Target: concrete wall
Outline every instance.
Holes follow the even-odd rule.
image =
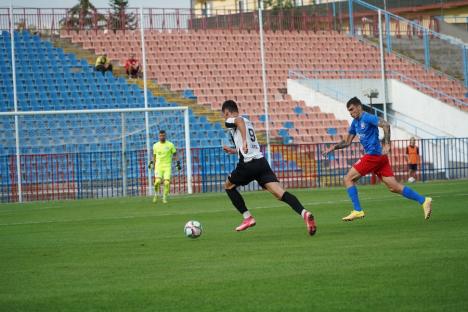
[[[322,112],[333,113],[337,119],[347,120],[349,124],[352,120],[349,114],[344,103],[337,100],[322,93],[316,91],[308,86],[304,85],[301,81],[288,79],[287,84],[288,94],[291,95],[292,99],[298,101],[303,100],[307,106],[319,106]]]
[[[439,136],[468,137],[468,113],[435,99],[397,80],[392,79],[387,82],[388,96],[391,108],[397,120],[392,120],[395,130],[399,128],[403,132],[394,132],[396,138],[404,139],[413,135],[424,138]],[[338,119],[351,120],[344,104],[349,97],[358,96],[365,104],[370,100],[363,95],[366,89],[372,88],[379,90],[379,98],[373,100],[373,103],[382,103],[382,83],[377,79],[360,79],[324,80],[288,80],[288,93],[296,100],[304,100],[308,106],[319,106],[322,111],[335,114]]]
[[[292,80],[288,79],[288,92],[294,100],[303,100],[307,106],[319,106],[322,112],[333,113],[337,119],[347,120],[349,125],[352,121],[352,118],[346,108],[345,103],[337,100],[324,94],[315,91],[297,80]],[[396,127],[392,127],[392,139],[408,139],[414,135],[414,134],[407,131]],[[383,137],[382,129],[379,128],[380,137]]]
[[[373,98],[372,101],[374,103],[384,103],[384,93],[382,81],[379,79],[315,79],[313,80],[303,81],[303,84],[309,85],[313,89],[326,94],[331,94],[328,92],[338,91],[347,98],[349,97],[356,96],[361,99],[362,103],[369,103],[369,98],[365,95],[369,89],[373,89],[377,90],[379,94],[377,98]],[[391,90],[387,90],[390,96]],[[389,96],[389,102],[393,102]],[[387,88],[390,88],[389,83]]]
[[[457,137],[468,137],[468,113],[451,106],[420,92],[397,80],[391,80],[390,83],[392,87],[392,109],[396,112],[417,120],[420,120],[426,124],[431,125],[436,129],[443,131],[450,135]]]
[[[466,43],[468,42],[468,33],[467,31],[447,22],[442,19],[439,19],[440,27],[440,33],[442,33],[457,38]]]

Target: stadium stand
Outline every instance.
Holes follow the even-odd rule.
[[[160,83],[169,85],[172,90],[193,90],[199,104],[217,111],[224,98],[233,98],[237,100],[244,112],[250,116],[258,129],[264,129],[263,102],[258,33],[236,30],[208,30],[204,31],[172,32],[148,31],[145,34],[147,48],[149,76]],[[330,114],[321,113],[317,107],[306,107],[302,102],[294,102],[285,92],[288,69],[299,69],[332,70],[321,74],[320,78],[329,79],[341,79],[341,70],[371,70],[379,72],[379,49],[337,32],[266,32],[265,43],[269,98],[273,135],[281,137],[284,143],[317,143],[337,140],[346,132],[347,122],[337,120]],[[422,65],[412,63],[393,54],[388,54],[387,59],[387,70],[400,73],[410,79],[404,82],[417,89],[450,105],[458,105],[454,99],[465,101],[466,90],[462,84],[432,70],[426,71]],[[106,52],[110,57],[123,63],[129,53],[135,53],[141,57],[139,32],[121,31],[98,36],[101,40],[96,43],[94,34],[83,31],[78,33],[72,32],[67,35],[73,42],[82,44],[84,48],[94,49],[96,53]],[[345,78],[363,78],[366,74],[355,73]]]
[[[258,41],[256,33],[215,31],[173,33],[148,31],[146,39],[148,57],[148,75],[159,83],[169,85],[172,90],[192,90],[200,105],[218,111],[222,102],[229,97],[236,100],[245,114],[249,116],[258,130],[264,130],[263,96],[261,76],[261,70]],[[333,115],[320,112],[318,107],[306,107],[303,102],[294,102],[284,91],[286,86],[287,70],[291,67],[287,58],[275,59],[266,57],[273,61],[267,68],[269,90],[270,126],[272,136],[279,138],[284,143],[319,143],[338,140],[346,131],[348,122],[336,120]],[[118,32],[100,36],[103,41],[94,42],[94,35],[84,32],[68,34],[73,42],[82,44],[84,48],[94,49],[96,53],[106,52],[110,57],[121,62],[127,57],[128,53],[135,53],[141,58],[138,32]],[[330,135],[326,132],[331,126],[337,130],[336,135]],[[61,35],[67,37],[66,33]]]
[[[124,79],[98,73],[84,60],[76,59],[75,55],[54,47],[48,42],[26,32],[15,33],[16,43],[18,106],[19,110],[71,110],[110,108],[132,108],[141,107],[144,102],[143,91],[134,84],[130,84]],[[83,118],[77,115],[67,115],[60,117],[46,117],[40,115],[23,117],[30,127],[21,129],[21,136],[26,141],[22,143],[22,153],[27,154],[40,151],[37,148],[43,148],[40,152],[49,153],[57,153],[69,151],[64,141],[74,142],[83,139],[81,147],[88,151],[101,150],[98,143],[94,143],[97,130],[91,131],[95,118],[107,120],[103,135],[108,138],[121,135],[120,116],[104,116],[96,115]],[[219,146],[219,140],[203,140],[199,138],[223,137],[222,125],[209,123],[204,116],[196,116],[190,111],[192,147],[204,147]],[[1,38],[0,52],[5,61],[2,65],[1,90],[5,103],[1,108],[2,111],[13,111],[13,92],[11,72],[10,34],[3,32]],[[181,113],[168,113],[152,121],[153,125],[178,132],[184,128],[175,129],[174,124],[182,124]],[[149,107],[165,107],[178,106],[174,103],[169,103],[162,97],[155,97],[148,93]],[[128,123],[129,131],[144,127],[144,122],[136,118]],[[170,133],[177,146],[183,147],[183,132]],[[49,138],[48,144],[33,144],[37,139],[45,136]],[[130,149],[144,148],[130,138]],[[50,136],[58,128],[66,130],[60,136]],[[5,129],[14,127],[1,125]],[[2,136],[3,144],[7,136]]]
[[[84,60],[77,59],[74,55],[53,47],[51,43],[25,32],[15,34],[18,107],[19,111],[74,110],[112,108],[131,108],[142,107],[144,100],[143,91],[135,85],[127,83],[125,79],[115,77],[109,74],[105,76],[97,72]],[[66,115],[31,115],[19,117],[20,125],[20,154],[33,154],[50,155],[41,160],[36,159],[31,163],[25,162],[25,172],[34,172],[38,170],[27,170],[33,167],[38,168],[57,161],[57,166],[67,168],[64,164],[65,158],[52,156],[63,153],[80,153],[80,157],[89,156],[81,160],[85,167],[83,171],[83,180],[91,176],[96,179],[121,175],[115,162],[121,161],[121,153],[111,151],[120,151],[122,130],[120,114],[68,114]],[[191,136],[192,147],[208,147],[219,146],[224,133],[220,124],[208,122],[205,116],[195,116],[190,110]],[[2,99],[1,111],[14,111],[13,95],[10,33],[2,32],[0,43],[0,54],[3,60],[0,84]],[[157,129],[166,129],[172,140],[178,148],[185,148],[182,112],[166,112],[162,114],[150,114],[151,140],[157,140]],[[128,116],[126,122],[126,151],[132,151],[145,149],[144,129],[144,113],[135,113]],[[0,145],[2,155],[15,155],[14,118],[1,118],[0,125]],[[165,107],[178,106],[174,103],[169,103],[162,97],[156,97],[148,94],[149,107]],[[38,176],[25,177],[25,182],[34,182]],[[7,164],[2,164],[2,172],[9,172]],[[103,159],[92,159],[93,153]],[[51,169],[43,168],[46,173]]]
[[[263,86],[261,78],[259,35],[255,30],[167,30],[145,29],[150,108],[183,105],[171,96],[159,94],[158,90],[165,89],[181,98],[194,103],[190,112],[194,186],[196,191],[221,190],[225,175],[235,165],[235,157],[223,154],[219,146],[224,136],[221,124],[215,122],[222,102],[229,97],[238,101],[243,111],[254,123],[258,130],[264,130],[266,120],[263,107]],[[334,115],[321,112],[318,106],[310,107],[303,102],[293,101],[286,90],[289,69],[312,69],[321,71],[320,79],[369,78],[368,74],[360,75],[359,71],[379,71],[379,50],[372,45],[333,31],[272,31],[270,27],[265,34],[270,126],[273,142],[286,145],[273,145],[271,163],[279,178],[290,187],[312,187],[318,185],[339,185],[343,173],[363,153],[357,143],[345,152],[337,152],[328,159],[322,159],[320,152],[326,142],[337,142],[346,132],[348,125],[345,120],[337,120]],[[124,195],[122,181],[126,175],[131,181],[126,193],[135,190],[133,183],[139,183],[137,194],[146,194],[148,173],[144,137],[144,115],[127,117],[126,149],[121,146],[121,119],[119,115],[82,115],[20,116],[21,167],[23,171],[23,185],[29,194],[42,193],[35,188],[69,184],[66,191],[45,190],[39,198],[47,198],[49,192],[71,198],[110,196],[102,193],[116,190]],[[115,72],[102,75],[93,70],[95,55],[105,53],[122,64],[132,52],[141,60],[140,32],[136,30],[103,30],[97,23],[94,28],[58,29],[52,33],[46,31],[41,35],[52,36],[52,42],[26,32],[15,32],[17,62],[18,102],[20,110],[36,110],[122,108],[142,107],[143,102],[142,79],[128,81]],[[396,72],[412,79],[404,82],[451,105],[457,105],[453,98],[465,101],[466,90],[459,82],[390,53],[387,57],[387,73]],[[2,193],[11,201],[16,201],[16,176],[14,128],[13,117],[4,117],[0,123],[0,170],[2,174]],[[1,111],[13,111],[13,97],[11,75],[10,34],[3,31],[0,42],[0,53],[5,61],[1,65],[1,94],[5,100]],[[166,113],[151,117],[152,140],[156,139],[157,130],[164,127],[178,148],[184,147],[180,113]],[[398,176],[406,176],[406,163],[402,146],[394,145],[392,159]],[[186,176],[182,173],[177,178],[180,184],[175,192],[186,192]],[[62,49],[59,43],[66,42],[89,55]],[[126,169],[121,155],[126,151],[131,151],[130,165]],[[347,70],[352,76],[343,77],[343,70]],[[53,38],[60,32],[60,38]],[[27,200],[39,199],[33,196]]]
[[[144,102],[143,90],[136,85],[109,73],[103,76],[83,59],[77,59],[75,55],[54,47],[51,43],[27,32],[15,32],[15,46],[18,100],[18,110],[25,111],[71,110],[126,108],[142,107]],[[31,115],[19,117],[20,125],[20,153],[24,155],[42,155],[41,157],[25,158],[23,170],[29,174],[39,171],[51,173],[46,177],[33,174],[24,177],[24,185],[35,185],[37,181],[47,182],[61,177],[67,181],[70,167],[75,167],[66,155],[72,153],[79,154],[80,180],[93,180],[121,178],[121,168],[118,164],[122,161],[121,150],[122,123],[120,114],[99,114]],[[196,116],[190,109],[191,148],[219,148],[224,136],[224,131],[220,123],[209,122],[205,116]],[[146,170],[145,151],[144,113],[131,113],[126,118],[126,151],[144,151],[127,160],[134,163],[128,167]],[[183,122],[183,114],[179,112],[165,112],[161,114],[150,114],[151,141],[156,141],[158,129],[166,129],[171,140],[179,149],[185,147]],[[3,112],[14,110],[11,58],[11,42],[9,33],[2,32],[0,42],[0,54],[5,61],[1,64],[0,91],[3,99],[1,108]],[[1,155],[15,155],[14,117],[0,119],[0,141]],[[221,166],[218,159],[208,158],[193,162],[193,171],[198,174],[224,174],[232,170],[231,165]],[[176,103],[169,102],[163,97],[157,97],[148,92],[148,103],[150,107],[176,107]],[[14,157],[9,161],[0,163],[0,169],[11,182],[15,179]],[[293,162],[283,159],[281,153],[274,153],[274,166],[296,170],[298,166]],[[129,178],[141,177],[141,171],[128,173]],[[224,164],[234,162],[232,158]],[[55,166],[59,169],[48,168]]]

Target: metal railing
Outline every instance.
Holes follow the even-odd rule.
[[[15,29],[54,33],[61,31],[104,30],[127,30],[140,29],[140,8],[129,8],[120,14],[115,14],[108,8],[98,8],[86,11],[75,11],[69,8],[13,8],[11,21],[9,8],[0,8],[0,30],[8,30],[12,21]],[[207,10],[203,9],[167,8],[143,8],[143,28],[159,30],[218,29],[231,29],[258,30],[258,15],[256,6],[251,6],[253,10],[243,11],[237,8]],[[281,9],[266,9],[264,13],[264,30],[326,30],[347,31],[349,27],[349,5],[345,2],[334,2],[317,5],[307,5]],[[370,32],[376,32],[378,29],[371,19],[367,18],[369,7],[377,8],[379,4],[369,0],[369,6],[355,7],[353,13],[356,25],[359,23],[358,19],[362,18],[363,29],[367,28]],[[416,19],[419,25],[438,31],[438,26],[436,16],[421,13]],[[393,33],[399,36],[403,34],[398,27],[392,27]],[[398,7],[389,2],[386,8]],[[416,25],[414,31],[418,30]],[[407,35],[412,35],[407,31]]]
[[[133,30],[141,27],[140,9],[130,8],[123,14],[116,16],[108,9],[99,9],[87,11],[76,12],[63,8],[48,9],[40,8],[13,8],[13,20],[10,21],[10,8],[0,8],[0,30],[9,30],[11,21],[16,30],[27,30],[33,32],[50,33],[54,34],[64,31]],[[232,30],[230,29],[259,30],[257,11],[245,12],[239,12],[235,10],[225,9],[214,10],[208,15],[204,10],[188,9],[175,9],[143,8],[143,28],[156,30],[221,29]],[[340,30],[344,22],[342,14],[337,15],[331,4],[323,8],[316,7],[273,10],[265,11],[264,24],[265,30]]]
[[[351,35],[359,39],[377,41],[380,34],[383,38],[383,46],[388,53],[395,51],[408,57],[423,65],[428,69],[432,68],[444,72],[460,81],[464,81],[465,87],[468,87],[468,45],[459,39],[437,32],[439,25],[438,17],[434,16],[410,20],[394,14],[390,12],[382,10],[375,6],[360,0],[349,0],[349,10],[350,14],[349,27],[349,31]],[[379,30],[379,13],[382,18],[382,24]]]
[[[48,34],[69,36],[76,31],[87,31],[96,36],[109,31],[131,31],[141,28],[151,30],[185,31],[190,30],[237,30],[259,31],[258,11],[243,12],[239,10],[223,9],[208,11],[197,9],[171,9],[143,8],[140,16],[140,9],[130,8],[123,14],[116,15],[109,9],[98,9],[86,11],[75,11],[63,8],[48,9],[14,8],[10,17],[10,9],[0,8],[0,30],[9,30],[12,23],[15,29]],[[422,14],[409,20],[383,10],[385,21],[383,29],[385,41],[384,45],[388,52],[395,51],[432,68],[443,71],[468,85],[467,46],[454,38],[438,33],[439,23],[436,16]],[[265,10],[263,14],[263,30],[268,31],[334,31],[350,33],[357,37],[377,39],[379,31],[377,20],[378,7],[359,0],[350,0],[346,2],[341,2],[281,9]],[[445,55],[440,49],[450,49],[452,62],[447,64]]]
[[[291,78],[310,79],[325,79],[329,78],[338,79],[364,79],[362,78],[380,79],[381,72],[376,70],[363,70],[357,69],[335,70],[307,70],[291,69],[288,76]],[[432,94],[441,101],[460,107],[468,107],[468,103],[433,87],[412,78],[400,72],[392,70],[385,70],[385,75],[386,79],[396,79],[412,86],[425,93]],[[339,90],[328,90],[334,92],[332,93],[341,92]]]
[[[334,86],[329,84],[321,83],[322,79],[342,81],[344,79],[349,79],[363,82],[362,79],[371,79],[380,80],[380,72],[368,70],[289,70],[288,75],[290,79],[301,80],[307,81],[307,85],[315,90],[341,102],[346,103],[352,97],[356,95],[355,91],[352,93],[346,92],[338,86]],[[398,117],[391,113],[387,113],[389,119],[394,126],[401,126],[418,136],[433,137],[450,137],[452,136],[441,130],[435,132],[433,126],[422,123],[421,121],[415,120],[406,116],[405,120]],[[425,88],[433,89],[400,73],[392,71],[386,71],[386,79],[397,79],[403,82],[411,81],[420,85]],[[384,115],[384,111],[367,103],[362,103],[366,106],[375,114]],[[359,90],[365,89],[362,85]]]
[[[149,172],[145,158],[146,150],[126,151],[126,168],[122,171],[121,151],[107,152],[49,154],[21,155],[23,200],[28,201],[115,197],[122,196],[143,196],[147,194]],[[325,158],[321,154],[329,144],[292,145],[272,145],[272,158],[271,165],[279,179],[286,188],[316,188],[342,185],[342,179],[352,165],[362,156],[363,152],[360,144],[355,142],[349,148],[336,151]],[[443,139],[427,139],[417,140],[420,156],[418,180],[423,181],[446,179],[468,179],[468,138],[445,138]],[[225,154],[221,148],[191,149],[193,169],[192,174],[193,192],[223,192],[225,178],[235,167],[237,160],[236,156]],[[16,179],[15,155],[0,156],[0,202],[18,202],[18,193]],[[399,181],[406,181],[408,177],[408,165],[406,151],[409,140],[392,141],[392,150],[390,158],[395,175]],[[179,173],[174,167],[171,182],[171,194],[187,194],[187,178],[184,167]],[[375,177],[369,176],[361,178],[361,184],[375,183]],[[244,190],[256,190],[261,189],[256,183],[252,183]],[[125,183],[121,172],[126,172]]]
[[[416,9],[436,9],[440,8],[441,9],[451,4],[453,5],[462,3],[464,1],[456,0],[443,0],[445,1],[437,0],[367,0],[366,2],[382,9],[386,8],[387,10],[400,9],[407,9],[413,11]]]
[[[101,8],[89,11],[75,12],[65,8],[13,8],[13,23],[16,30],[26,30],[42,32],[48,32],[90,30],[129,30],[138,29],[140,24],[140,8],[130,8],[126,10],[125,14],[115,15],[108,9]],[[258,11],[243,12],[229,9],[220,9],[214,10],[208,14],[203,10],[190,9],[148,8],[143,8],[143,27],[147,29],[168,30],[205,29],[229,29],[258,30]],[[325,5],[296,7],[288,9],[265,10],[264,26],[265,30],[328,30],[342,31],[348,28],[348,9],[345,3],[331,3]],[[0,8],[0,29],[8,30],[10,26],[10,8]],[[434,28],[437,30],[436,20],[432,18]],[[419,18],[423,19],[424,15]]]
[[[461,24],[468,24],[468,16],[460,16],[452,15],[454,16],[448,15],[444,15],[446,16],[438,16],[438,18],[448,23]]]

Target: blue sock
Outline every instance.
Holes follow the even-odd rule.
[[[350,198],[353,204],[354,208],[354,210],[358,211],[362,211],[358,195],[357,187],[354,185],[351,187],[347,188],[347,191]]]
[[[416,201],[420,204],[423,204],[425,200],[425,197],[420,195],[420,194],[410,188],[411,187],[405,186],[403,189],[402,195],[406,198]]]

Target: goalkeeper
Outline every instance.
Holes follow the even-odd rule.
[[[153,159],[149,165],[149,170],[154,168],[155,176],[155,194],[153,198],[153,202],[156,203],[158,199],[159,190],[160,188],[161,182],[163,182],[163,189],[162,201],[164,204],[167,203],[167,195],[169,194],[170,186],[171,170],[172,160],[173,156],[177,162],[176,167],[179,172],[181,169],[180,161],[178,159],[175,146],[170,141],[166,140],[166,132],[163,130],[159,130],[159,141],[153,145]]]

